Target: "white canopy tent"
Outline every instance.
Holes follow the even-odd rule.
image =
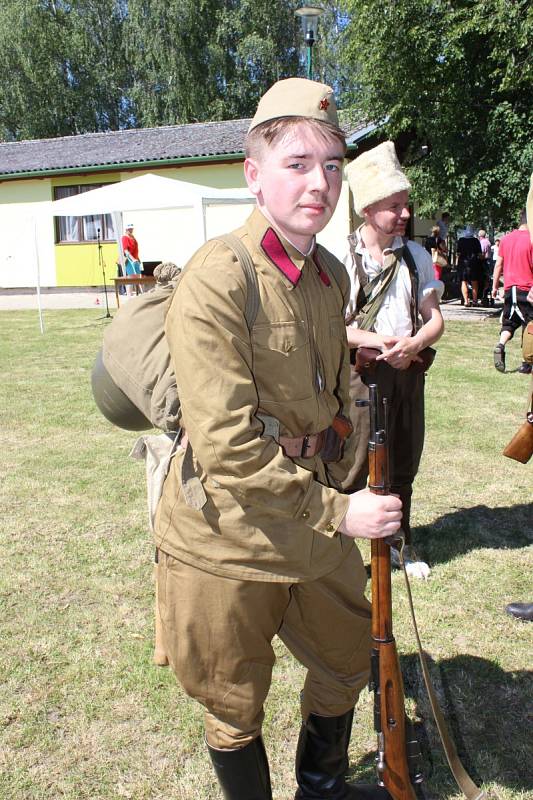
[[[122,216],[125,212],[188,208],[197,212],[193,215],[194,225],[192,229],[188,226],[186,233],[188,241],[193,243],[192,252],[207,239],[206,209],[210,204],[237,203],[242,202],[246,204],[254,203],[254,199],[248,189],[220,189],[152,174],[146,174],[141,176],[105,186],[70,197],[54,201],[50,205],[53,216],[87,216],[99,214],[111,214],[114,218],[116,236],[119,247],[123,227]]]
[[[186,255],[185,261],[208,237],[207,210],[211,207],[228,207],[235,211],[235,206],[242,206],[242,219],[256,200],[247,188],[220,189],[152,174],[146,174],[65,198],[43,204],[42,213],[50,214],[54,217],[67,216],[79,217],[104,214],[112,214],[120,257],[123,264],[121,241],[123,226],[123,213],[158,211],[173,209],[191,209],[185,229],[172,231],[173,238],[180,243],[180,252]],[[39,260],[36,256],[36,287],[40,287]],[[37,288],[41,330],[43,330],[40,294]],[[235,227],[242,221],[237,219],[231,227]],[[222,232],[216,229],[211,235]],[[226,223],[223,230],[229,229]]]
[[[108,213],[138,210],[176,208],[181,207],[194,207],[206,200],[235,199],[253,199],[248,189],[218,189],[190,182],[164,177],[150,173],[108,185],[70,197],[51,202],[51,209],[54,216],[82,216],[100,213]]]

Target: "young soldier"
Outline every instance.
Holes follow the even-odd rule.
[[[410,183],[402,171],[392,142],[384,142],[351,162],[346,169],[356,213],[364,218],[364,222],[349,238],[349,251],[345,260],[352,282],[348,316],[347,338],[352,350],[362,346],[380,350],[372,377],[389,403],[390,475],[392,489],[402,500],[402,528],[406,543],[404,554],[406,569],[413,576],[426,578],[430,571],[428,565],[418,559],[411,542],[410,513],[412,485],[417,472],[424,442],[424,372],[416,367],[421,361],[420,352],[440,338],[444,326],[438,303],[444,287],[441,281],[435,279],[431,257],[424,248],[412,241],[403,243],[410,214],[408,207]],[[368,474],[367,451],[362,445],[368,433],[368,417],[354,402],[367,396],[368,391],[359,374],[353,369],[350,390],[352,404],[350,412],[357,448],[354,464],[344,485],[347,491],[353,491],[366,484]],[[393,563],[399,564],[398,552],[392,549]]]
[[[346,141],[339,127],[331,88],[301,78],[277,82],[262,98],[246,138],[245,177],[258,206],[236,234],[253,258],[260,289],[260,307],[251,333],[244,314],[248,289],[242,266],[225,243],[214,240],[202,247],[188,263],[168,313],[166,327],[189,445],[179,451],[166,480],[156,522],[156,542],[159,549],[159,599],[169,660],[185,691],[205,706],[206,744],[225,798],[240,800],[271,798],[268,763],[261,735],[264,702],[269,689],[274,658],[272,641],[276,633],[308,671],[302,695],[303,723],[297,752],[297,798],[348,798],[354,796],[344,780],[354,704],[368,677],[370,607],[364,596],[366,573],[353,537],[375,538],[392,534],[400,525],[401,504],[397,496],[379,497],[365,490],[348,497],[337,490],[351,457],[349,451],[338,463],[324,463],[324,440],[336,417],[348,409],[349,362],[343,316],[350,285],[342,265],[315,243],[315,236],[331,218],[339,196]],[[182,485],[181,469],[188,458],[195,475],[190,485]]]

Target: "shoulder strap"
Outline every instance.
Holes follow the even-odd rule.
[[[256,269],[251,256],[248,250],[236,235],[231,233],[216,237],[217,240],[223,242],[233,251],[243,269],[245,275],[247,286],[247,295],[244,313],[249,331],[252,329],[256,319],[260,303],[260,295]]]
[[[412,335],[415,335],[418,329],[419,312],[418,307],[419,277],[415,260],[409,248],[407,239],[404,238],[403,257],[409,271],[411,280],[411,297],[410,310],[412,326]]]
[[[357,325],[359,329],[364,330],[372,331],[378,314],[382,306],[386,294],[390,286],[397,276],[401,261],[401,252],[394,252],[394,259],[392,263],[382,269],[380,273],[366,283],[362,289],[365,302],[362,308],[359,308],[359,296],[358,301]]]
[[[256,319],[260,304],[260,293],[256,270],[253,261],[249,252],[240,239],[235,235],[231,233],[214,238],[224,243],[233,251],[243,270],[246,279],[247,289],[244,313],[248,329],[251,331]],[[193,460],[193,453],[191,445],[188,440],[182,464],[181,477],[183,495],[188,505],[197,510],[201,510],[207,501],[207,496],[199,478],[195,474]]]
[[[431,709],[449,766],[457,784],[468,800],[486,800],[486,794],[477,787],[466,771],[458,756],[455,744],[449,733],[444,716],[431,680],[426,655],[423,648],[418,629],[408,575],[405,568],[404,553],[405,542],[403,540],[400,551],[400,561],[405,580],[408,602],[424,681],[429,698]]]

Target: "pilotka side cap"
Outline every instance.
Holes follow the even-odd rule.
[[[327,85],[301,78],[289,78],[277,82],[265,93],[259,102],[256,112],[248,130],[249,132],[262,123],[279,118],[299,116],[327,122],[339,127],[339,123],[333,89]]]

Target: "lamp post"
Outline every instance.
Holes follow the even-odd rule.
[[[296,10],[295,13],[301,20],[305,43],[307,48],[307,78],[313,80],[312,69],[312,47],[316,40],[316,36],[319,16],[323,13],[323,9],[319,7],[309,6],[305,6]]]

